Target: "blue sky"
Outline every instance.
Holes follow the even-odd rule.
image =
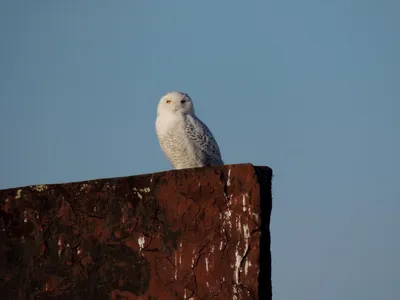
[[[0,189],[32,184],[65,182],[157,172],[172,168],[159,148],[154,129],[157,102],[166,91],[175,90],[187,92],[193,99],[197,113],[209,126],[219,143],[226,164],[250,162],[256,165],[267,165],[274,169],[273,193],[274,202],[271,226],[272,234],[273,286],[274,300],[299,299],[309,300],[400,299],[400,220],[398,216],[400,209],[400,131],[400,2],[395,0],[277,1],[40,1],[0,1],[0,150]]]

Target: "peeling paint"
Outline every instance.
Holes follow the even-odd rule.
[[[39,184],[41,185],[32,186],[32,188],[34,191],[41,192],[45,190],[47,190],[47,185]]]
[[[235,254],[234,275],[234,280],[237,285],[239,282],[239,272],[240,264],[242,257],[239,253],[238,247],[237,246],[235,250]]]
[[[249,225],[246,223],[242,223],[241,215],[240,214],[235,217],[235,230],[239,235],[243,236],[243,240],[239,238],[235,247],[234,262],[230,265],[234,269],[233,278],[234,282],[233,289],[233,299],[241,299],[242,295],[238,290],[236,286],[240,284],[240,272],[244,271],[244,275],[247,275],[248,271],[248,265],[246,260],[244,267],[244,270],[241,269],[241,265],[242,261],[248,250],[249,246],[250,232]],[[230,230],[232,230],[232,213],[230,213],[230,205],[228,202],[228,209],[223,216],[225,216],[224,220],[228,225]],[[246,195],[242,195],[242,203],[244,208],[247,205],[246,200]],[[240,198],[235,198],[235,204],[239,201]],[[242,244],[244,240],[244,245]]]
[[[246,276],[248,274],[248,270],[250,266],[251,267],[252,266],[251,261],[247,260],[245,262],[244,271]]]
[[[259,215],[256,213],[252,213],[253,218],[254,216],[255,221],[259,223],[260,221]]]
[[[20,199],[22,195],[22,189],[18,189],[17,192],[17,196],[16,194],[15,199]]]
[[[238,299],[236,295],[237,295],[237,289],[235,283],[233,286],[233,300],[237,300]]]
[[[142,234],[141,238],[140,236],[138,240],[139,247],[139,251],[143,251],[142,250],[144,247],[145,242],[145,238]]]
[[[244,251],[243,256],[245,255],[248,250],[250,242],[249,243],[250,235],[250,230],[248,224],[243,224],[243,235],[245,243]],[[245,264],[245,268],[244,272],[246,276],[248,272],[248,266],[246,267],[248,260],[246,260]]]
[[[196,254],[196,249],[193,249],[192,255],[192,259],[191,266],[193,269],[194,265],[196,259],[195,252]]]
[[[138,190],[141,192],[148,193],[152,190],[148,187],[141,189]]]
[[[179,252],[175,251],[175,280],[177,280],[178,276],[178,253]]]
[[[231,167],[229,167],[228,174],[227,182],[227,186],[230,186],[231,184],[231,176],[230,178],[231,174]]]
[[[179,257],[179,265],[183,264],[182,263],[182,253]],[[180,242],[180,249],[182,249],[182,242]]]
[[[85,183],[83,184],[82,185],[80,189],[81,192],[85,190],[86,190],[89,185]]]

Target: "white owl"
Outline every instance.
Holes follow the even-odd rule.
[[[208,128],[195,114],[193,103],[191,99],[186,93],[176,92],[170,92],[161,98],[157,108],[156,133],[161,147],[164,153],[175,169],[191,168],[218,165],[223,165],[224,163],[221,157],[219,146]]]

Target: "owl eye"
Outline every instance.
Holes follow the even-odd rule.
[[[171,103],[171,100],[166,100],[167,105],[168,104]]]
[[[183,99],[182,101],[181,99],[181,102],[182,104],[186,102],[187,101]]]

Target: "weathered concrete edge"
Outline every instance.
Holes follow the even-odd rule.
[[[175,173],[190,170],[195,171],[199,171],[199,170],[208,168],[217,169],[227,168],[233,166],[248,165],[252,167],[256,170],[257,169],[261,169],[268,174],[272,177],[272,169],[267,166],[256,166],[250,163],[242,163],[240,164],[235,164],[216,166],[199,168],[183,169],[178,170],[174,169],[168,170],[152,173],[147,173],[132,175],[121,176],[115,177],[102,177],[91,179],[75,181],[66,182],[50,183],[45,183],[28,185],[16,186],[4,189],[0,189],[1,192],[30,188],[36,191],[40,191],[44,189],[48,186],[58,186],[68,184],[81,184],[90,182],[91,183],[97,181],[118,180],[122,179],[126,179],[136,177],[142,177],[154,175],[152,176],[157,177],[163,174],[170,173],[171,175]],[[261,173],[260,173],[256,175],[261,175]]]

